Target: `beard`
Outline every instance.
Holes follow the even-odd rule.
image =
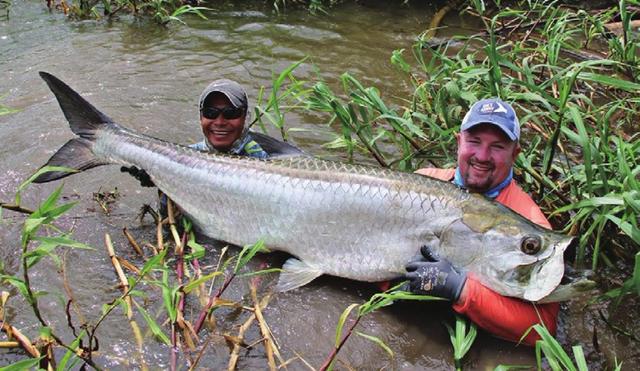
[[[469,161],[468,166],[465,172],[461,174],[463,178],[465,187],[472,192],[483,193],[487,192],[491,187],[493,183],[493,172],[494,168],[490,165],[484,165],[489,169],[480,173],[482,174],[477,174],[477,170],[472,167],[479,162]]]

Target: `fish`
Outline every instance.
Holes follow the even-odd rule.
[[[75,136],[60,148],[44,166],[62,166],[80,171],[107,164],[138,167],[145,170],[158,188],[177,204],[199,232],[214,239],[241,246],[262,240],[268,249],[286,252],[291,256],[283,265],[276,287],[277,291],[288,291],[304,285],[324,274],[360,281],[376,282],[403,278],[406,263],[419,256],[420,246],[426,244],[436,253],[499,294],[536,302],[568,300],[584,282],[561,284],[564,270],[563,254],[574,238],[536,225],[508,208],[481,195],[467,192],[450,183],[419,175],[371,166],[330,161],[306,155],[261,159],[200,152],[184,146],[137,133],[116,123],[55,76],[45,72],[39,72],[54,94]],[[41,174],[35,179],[36,183],[50,182],[68,176],[69,172],[54,171]]]

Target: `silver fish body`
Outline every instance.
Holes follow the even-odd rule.
[[[49,160],[48,165],[62,165],[82,170],[99,165],[112,163],[145,169],[156,185],[178,205],[205,235],[237,245],[251,244],[261,239],[269,249],[284,251],[295,256],[285,263],[278,284],[279,290],[288,290],[306,284],[323,273],[363,281],[381,281],[401,277],[407,262],[418,255],[420,245],[427,243],[440,255],[478,279],[485,285],[501,294],[533,301],[548,300],[563,276],[563,254],[571,238],[537,226],[505,207],[476,194],[470,194],[449,183],[421,176],[366,166],[353,165],[300,156],[263,160],[204,153],[135,133],[116,124],[55,77],[40,73],[56,96],[77,138],[72,139]],[[38,183],[54,180],[69,174],[52,172],[39,177]],[[540,248],[532,253],[530,241],[537,241]]]

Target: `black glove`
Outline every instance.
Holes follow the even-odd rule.
[[[466,281],[466,274],[459,272],[447,259],[441,259],[425,244],[421,249],[422,258],[409,262],[405,267],[408,273],[405,275],[405,279],[409,281],[409,291],[416,294],[434,296],[449,299],[455,303],[459,298]]]
[[[154,187],[155,185],[145,170],[136,168],[135,166],[128,167],[122,166],[120,169],[121,172],[127,172],[135,178],[140,181],[141,186],[146,187]]]

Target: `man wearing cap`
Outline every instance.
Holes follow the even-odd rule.
[[[245,127],[248,109],[248,101],[246,93],[242,86],[236,82],[228,79],[219,79],[210,83],[202,92],[199,100],[200,124],[204,138],[199,142],[188,147],[201,151],[215,153],[221,153],[259,158],[263,159],[276,156],[295,155],[304,155],[302,151],[294,146],[263,134],[251,131]],[[129,173],[140,181],[141,185],[147,187],[153,187],[154,184],[146,172],[135,167],[121,167],[121,171]],[[166,205],[166,197],[162,197],[161,206]]]
[[[476,102],[463,119],[460,133],[456,135],[458,147],[457,155],[458,167],[454,169],[440,169],[430,168],[418,169],[416,173],[452,182],[470,192],[481,193],[510,208],[538,225],[551,229],[550,224],[534,201],[518,186],[513,178],[513,164],[519,152],[520,126],[513,107],[499,99],[491,98]],[[510,297],[505,297],[485,287],[472,276],[460,271],[445,259],[441,259],[430,251],[429,246],[423,246],[421,250],[423,257],[408,264],[406,278],[409,282],[409,289],[415,293],[444,297],[451,300],[455,311],[465,315],[478,325],[497,336],[517,343],[529,328],[538,323],[543,323],[551,333],[555,334],[559,307],[557,303],[537,304]],[[522,340],[525,344],[534,345],[539,336],[533,330]]]
[[[248,105],[245,91],[237,82],[226,79],[220,79],[214,81],[205,88],[199,99],[200,123],[204,137],[202,141],[191,146],[192,148],[209,152],[220,152],[260,158],[267,158],[268,154],[253,138],[252,134],[245,126]]]

